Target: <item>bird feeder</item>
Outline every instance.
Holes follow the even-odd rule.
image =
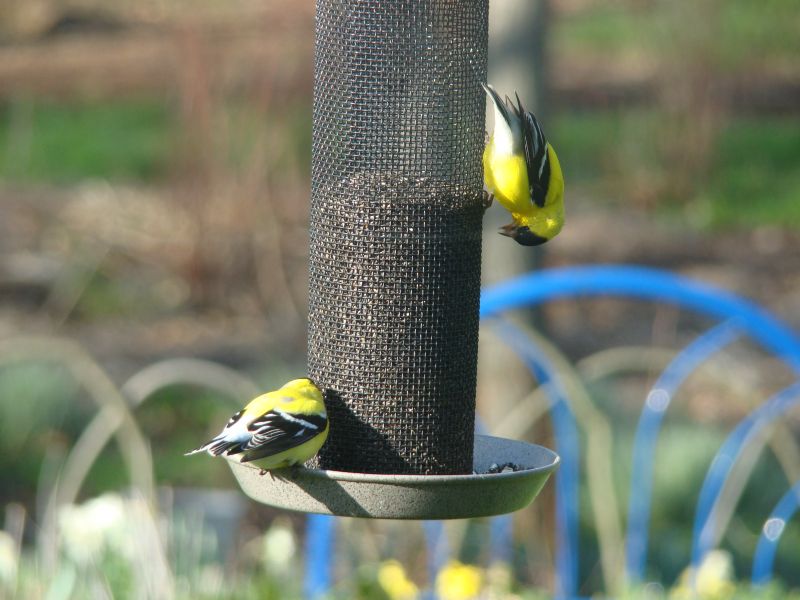
[[[313,123],[308,348],[309,376],[324,390],[331,427],[328,440],[310,469],[261,477],[256,468],[231,460],[231,466],[245,492],[258,501],[285,508],[350,516],[421,519],[481,516],[513,511],[532,501],[559,460],[550,450],[526,443],[474,435],[479,313],[482,217],[483,213],[481,154],[484,146],[485,97],[479,82],[486,77],[488,0],[317,0]],[[504,472],[490,473],[492,465],[512,465]]]

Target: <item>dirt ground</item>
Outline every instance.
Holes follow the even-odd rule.
[[[118,212],[75,201],[77,191],[51,188],[0,189],[0,336],[31,335],[63,335],[82,341],[93,354],[141,364],[168,355],[199,355],[237,366],[250,365],[272,347],[302,358],[305,352],[305,305],[306,275],[301,256],[295,257],[291,279],[298,305],[292,308],[258,301],[258,285],[245,268],[238,279],[225,278],[224,302],[195,302],[183,268],[168,255],[181,234],[180,224],[170,221],[169,199],[159,208],[159,190],[129,190]],[[678,222],[665,224],[642,212],[598,208],[576,198],[569,204],[568,223],[561,235],[545,247],[544,267],[599,263],[638,264],[667,269],[748,297],[800,330],[800,235],[777,228],[725,233],[692,232]],[[527,269],[526,254],[504,245],[508,241],[494,233],[495,222],[503,216],[493,208],[485,219],[483,280],[489,285]],[[115,293],[152,301],[156,306],[133,309],[124,301],[122,312],[101,308],[92,313],[93,278],[110,279]],[[573,311],[565,309],[551,313],[550,331],[568,333]],[[599,313],[623,329],[631,329],[624,307]],[[296,240],[302,255],[308,245],[301,232]],[[109,232],[116,244],[105,244],[102,232]],[[509,266],[508,255],[517,264]]]

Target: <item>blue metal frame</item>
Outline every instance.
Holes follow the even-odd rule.
[[[310,600],[315,600],[324,597],[330,589],[332,582],[333,561],[331,559],[334,555],[333,549],[336,518],[329,515],[310,514],[307,518],[305,553],[306,565],[304,579],[304,597]]]
[[[800,482],[798,482],[781,498],[762,528],[762,532],[757,546],[753,562],[751,580],[753,586],[760,586],[769,582],[772,578],[775,553],[786,523],[792,519],[800,507]]]
[[[699,495],[693,530],[692,565],[696,567],[700,565],[706,553],[711,549],[714,536],[713,512],[720,493],[743,449],[755,440],[760,432],[791,408],[800,403],[800,381],[776,394],[749,414],[728,436],[714,458],[705,478]]]
[[[730,319],[702,334],[678,354],[663,371],[650,391],[643,406],[635,433],[632,455],[632,468],[628,508],[628,523],[626,539],[626,569],[629,582],[639,582],[643,579],[646,562],[655,453],[657,441],[663,417],[678,389],[690,374],[714,354],[740,337],[741,329],[735,319]]]
[[[733,328],[741,330],[789,365],[794,370],[800,373],[800,340],[788,326],[754,303],[729,292],[660,270],[637,266],[597,265],[561,268],[531,273],[484,290],[481,299],[481,318],[489,318],[506,311],[566,298],[597,296],[620,296],[669,303],[723,320],[731,320],[730,329],[726,326],[713,330],[679,355],[661,377],[672,381],[673,389],[680,383],[680,375],[693,361],[695,365],[732,340]],[[641,505],[636,500],[634,524],[638,531],[630,531],[626,549],[646,548],[646,530],[642,541],[642,520],[646,523],[649,511],[643,515]],[[630,573],[635,577],[644,571],[644,553],[642,557],[628,556],[626,562]],[[641,436],[640,429],[657,428],[661,416],[642,416],[636,436]],[[633,489],[631,494],[650,493],[650,477],[641,488]],[[557,569],[558,578],[569,576],[565,571]],[[634,474],[647,478],[646,468]],[[573,589],[577,582],[566,585],[563,589]],[[720,489],[715,489],[712,501],[716,500]],[[567,465],[567,459],[563,457],[562,469]],[[561,534],[563,539],[570,539],[570,534]],[[698,515],[704,506],[698,503]]]
[[[498,318],[493,320],[493,324],[502,338],[522,359],[548,394],[550,401],[550,414],[553,426],[557,451],[561,458],[561,465],[555,475],[556,499],[556,556],[555,561],[557,598],[574,598],[577,592],[579,533],[578,525],[579,505],[579,484],[580,448],[578,425],[570,408],[556,369],[551,364],[546,354],[527,336],[507,321]]]

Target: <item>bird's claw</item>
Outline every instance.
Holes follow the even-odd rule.
[[[263,468],[259,470],[259,476],[263,476],[267,474],[269,474],[271,479],[274,481],[275,478],[273,473],[271,470],[263,469]]]
[[[492,204],[494,200],[494,196],[485,189],[482,193],[482,204],[484,209],[488,209]]]

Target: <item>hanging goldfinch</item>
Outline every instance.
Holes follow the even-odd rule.
[[[564,181],[559,161],[553,148],[547,141],[535,116],[524,109],[518,95],[516,107],[507,97],[505,103],[492,86],[482,84],[494,106],[494,130],[484,151],[483,160],[485,185],[489,192],[511,213],[513,222],[501,228],[500,233],[512,238],[520,244],[528,246],[540,245],[555,237],[561,230],[564,220]]]
[[[260,467],[263,474],[269,470],[302,464],[318,452],[327,438],[329,425],[322,393],[312,380],[303,378],[290,381],[279,389],[256,397],[243,409],[232,416],[223,430],[214,438],[186,455],[207,451],[211,456],[227,456],[240,455],[240,462],[251,462]]]

